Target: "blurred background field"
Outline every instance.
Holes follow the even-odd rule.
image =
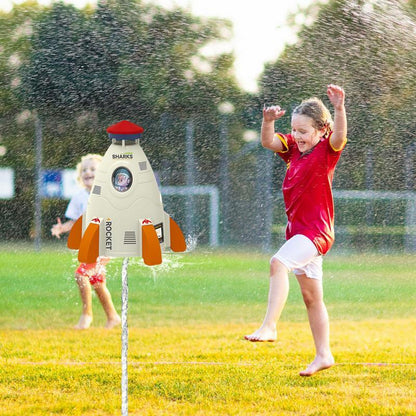
[[[213,323],[252,323],[261,319],[265,309],[268,286],[268,256],[260,253],[222,249],[214,251],[199,250],[181,255],[167,254],[162,265],[150,268],[143,265],[142,260],[131,258],[129,268],[130,305],[129,310],[131,325],[140,327]],[[0,327],[20,329],[65,328],[76,322],[80,306],[79,296],[73,276],[76,265],[76,254],[56,246],[55,250],[38,252],[17,249],[0,251],[0,278],[1,284]],[[410,255],[354,254],[330,254],[325,258],[324,265],[325,280],[324,285],[327,306],[332,319],[352,320],[403,318],[416,317],[416,294],[414,278],[416,258]],[[291,291],[287,306],[282,317],[291,321],[305,321],[305,312],[296,279],[291,279]],[[120,308],[121,290],[121,259],[113,259],[108,266],[108,285],[113,295],[115,304]],[[100,326],[105,318],[97,302],[94,326]]]

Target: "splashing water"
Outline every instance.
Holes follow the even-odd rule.
[[[198,238],[198,236],[190,235],[189,234],[186,238],[186,245],[187,249],[186,252],[191,252],[195,250],[197,246]]]
[[[163,260],[161,264],[152,266],[147,266],[140,257],[130,258],[130,264],[141,269],[152,276],[154,282],[160,274],[175,270],[183,267],[184,264],[180,261],[183,257],[183,253],[163,252]],[[197,245],[197,238],[189,235],[186,238],[187,249],[185,253],[191,252],[195,250]]]
[[[121,313],[122,333],[122,350],[121,354],[122,374],[121,386],[122,394],[122,416],[128,416],[128,362],[127,358],[128,352],[128,324],[127,320],[128,304],[128,276],[127,272],[129,260],[127,257],[123,259],[122,270],[122,309]]]
[[[173,254],[169,253],[169,254],[163,253],[163,261],[160,265],[148,266],[144,264],[142,259],[138,258],[131,259],[131,265],[142,270],[148,275],[151,275],[154,281],[156,281],[158,276],[162,273],[166,273],[173,270],[183,267],[183,264],[179,261],[182,257],[181,255]]]

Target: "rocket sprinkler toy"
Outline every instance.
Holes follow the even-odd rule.
[[[127,373],[128,329],[127,319],[128,301],[128,280],[127,271],[129,257],[142,257],[145,264],[150,266],[162,263],[162,250],[167,248],[175,252],[182,252],[186,250],[186,243],[182,232],[174,220],[164,211],[160,192],[153,171],[147,158],[139,143],[143,128],[128,121],[124,120],[109,127],[107,131],[112,142],[98,167],[85,213],[75,223],[69,235],[67,244],[70,249],[78,250],[78,261],[85,263],[94,263],[99,256],[114,257],[124,257],[122,268],[122,306],[121,310],[122,340],[121,362],[122,366],[121,392],[122,396],[122,416],[128,416],[128,377]]]
[[[143,128],[128,121],[124,120],[107,128],[108,135],[112,142],[99,165],[88,203],[86,213],[77,220],[69,234],[67,246],[71,249],[79,250],[78,256],[79,262],[94,263],[99,256],[116,257],[142,257],[145,264],[150,266],[162,263],[161,251],[167,248],[175,252],[182,252],[186,250],[186,243],[182,232],[176,222],[164,211],[160,192],[153,171],[147,158],[139,143]]]

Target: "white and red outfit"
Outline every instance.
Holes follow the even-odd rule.
[[[343,148],[338,150],[332,148],[329,138],[323,138],[309,151],[301,153],[291,133],[287,135],[276,133],[276,135],[282,142],[285,150],[276,153],[287,163],[287,171],[283,182],[282,189],[288,222],[286,229],[286,240],[290,240],[293,236],[300,235],[308,238],[316,248],[317,252],[314,256],[311,250],[311,260],[317,256],[326,254],[332,246],[334,241],[334,208],[332,192],[332,184],[335,167],[341,155]],[[287,264],[290,269],[296,269],[295,264]]]
[[[88,277],[90,284],[92,285],[105,282],[105,265],[109,262],[108,258],[99,257],[96,263],[80,263],[75,273],[82,276]],[[86,210],[89,196],[88,190],[84,188],[72,197],[66,209],[65,216],[75,222]]]

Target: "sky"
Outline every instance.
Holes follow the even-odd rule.
[[[315,0],[261,0],[249,1],[233,0],[143,0],[149,3],[157,4],[167,8],[178,6],[190,11],[194,15],[201,16],[227,18],[233,22],[233,33],[230,43],[213,46],[205,50],[207,54],[222,51],[233,51],[236,57],[234,67],[235,75],[242,88],[251,92],[257,92],[257,80],[263,69],[265,63],[275,61],[284,48],[285,44],[295,41],[295,35],[285,24],[288,14],[297,10],[298,6],[304,7]],[[83,7],[87,4],[94,4],[95,0],[64,0],[65,3],[72,4],[77,7]],[[0,0],[0,5],[3,10],[10,10],[13,3],[20,3],[24,0]],[[50,4],[51,0],[37,0],[42,4]]]

